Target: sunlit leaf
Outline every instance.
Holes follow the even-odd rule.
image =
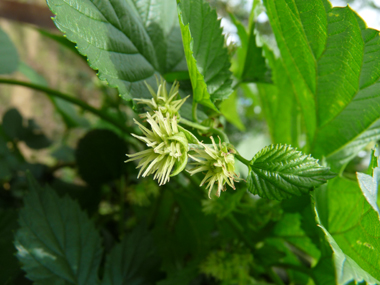
[[[178,0],[178,12],[181,29],[184,48],[193,90],[193,100],[209,107],[215,109],[213,103],[214,101],[226,98],[232,93],[231,84],[232,82],[230,69],[230,64],[227,50],[224,46],[224,39],[216,11],[211,9],[208,3],[202,0],[188,1],[182,1]]]
[[[253,193],[265,198],[281,200],[293,196],[299,196],[308,193],[316,187],[321,185],[329,179],[333,178],[335,174],[331,173],[328,167],[323,167],[319,165],[317,160],[287,145],[273,145],[265,147],[252,158],[248,178],[248,190]]]

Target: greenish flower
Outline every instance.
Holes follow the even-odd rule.
[[[216,144],[213,137],[210,137],[212,142],[212,146],[201,143],[202,148],[194,148],[195,154],[189,155],[195,162],[191,164],[196,166],[188,171],[192,175],[193,175],[199,172],[206,172],[205,176],[201,182],[200,186],[208,183],[206,187],[209,189],[209,197],[210,199],[211,192],[215,184],[217,184],[217,190],[216,194],[219,198],[222,191],[226,191],[226,183],[235,190],[234,182],[238,182],[240,180],[235,172],[235,162],[234,155],[235,151],[229,148],[226,143],[221,143],[219,138],[219,145]]]
[[[126,162],[137,160],[140,160],[137,166],[140,170],[138,176],[145,177],[149,175],[154,175],[153,179],[157,179],[160,186],[168,182],[170,178],[168,177],[176,175],[184,169],[187,163],[188,142],[184,133],[179,131],[176,117],[170,117],[168,112],[165,117],[161,111],[161,110],[155,112],[154,119],[150,112],[146,114],[147,121],[150,126],[150,130],[135,120],[134,121],[139,127],[143,134],[142,137],[132,133],[133,136],[142,141],[149,147],[146,150],[132,154],[126,154],[130,158]]]
[[[166,81],[161,78],[159,81],[157,77],[157,83],[158,89],[157,94],[149,84],[145,83],[153,98],[149,100],[150,99],[133,99],[139,104],[146,104],[150,110],[149,113],[152,117],[155,117],[155,111],[161,111],[165,118],[168,113],[170,118],[175,117],[180,118],[179,111],[180,107],[183,105],[186,100],[190,95],[183,99],[177,99],[178,95],[179,86],[179,82],[174,82],[168,94],[166,87]],[[140,116],[143,118],[147,118],[145,113]]]

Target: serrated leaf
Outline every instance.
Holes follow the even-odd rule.
[[[265,147],[252,158],[248,178],[248,189],[251,193],[256,194],[264,198],[280,200],[296,195],[297,196],[308,193],[316,187],[321,185],[329,179],[333,178],[335,174],[331,173],[328,167],[323,167],[319,165],[317,160],[287,145],[276,144]]]
[[[260,82],[271,83],[271,73],[269,69],[266,64],[265,59],[263,55],[263,49],[257,46],[256,41],[256,36],[254,32],[255,28],[255,23],[252,21],[249,26],[248,34],[245,28],[240,21],[236,19],[236,18],[232,13],[229,14],[233,24],[237,27],[237,33],[239,37],[241,44],[236,52],[237,56],[237,61],[233,67],[235,76],[244,82]]]
[[[209,4],[202,0],[188,1],[182,1],[178,0],[178,14],[181,30],[184,48],[193,90],[193,100],[206,106],[211,108],[216,109],[213,104],[216,100],[225,99],[232,93],[231,84],[232,82],[230,69],[230,64],[227,50],[224,46],[224,38],[216,12],[210,8]]]
[[[0,74],[9,74],[15,72],[17,69],[19,58],[17,50],[13,43],[6,33],[0,28]]]
[[[159,266],[157,256],[154,255],[154,248],[151,237],[145,228],[140,225],[129,234],[118,244],[113,248],[107,257],[105,266],[104,277],[101,283],[103,285],[138,285],[155,284],[152,280],[154,273],[157,273]]]
[[[380,37],[378,31],[367,28],[362,19],[349,7],[342,8],[338,7],[332,8],[330,3],[326,0],[306,1],[282,0],[271,1],[265,0],[264,3],[288,74],[290,78],[302,111],[306,131],[313,155],[317,157],[328,156],[344,148],[371,127],[372,124],[380,118],[380,94],[378,86],[380,75]]]
[[[333,256],[337,280],[337,284],[345,284],[351,281],[362,282],[363,280],[370,284],[379,284],[380,273],[378,269],[380,266],[380,223],[378,214],[367,201],[356,182],[338,177],[328,182],[327,186],[318,188],[315,192],[316,210],[318,222],[325,233],[326,237],[334,253]]]
[[[29,173],[28,179],[29,183],[29,192],[24,198],[24,208],[20,210],[19,221],[20,227],[15,234],[15,246],[18,252],[17,256],[22,264],[28,278],[38,284],[48,285],[53,284],[98,284],[97,272],[102,255],[101,239],[92,221],[88,218],[87,214],[80,209],[78,203],[67,197],[61,198],[50,188],[41,188]]]
[[[141,97],[152,98],[144,83],[146,81],[153,86],[155,82],[155,75],[168,73],[174,71],[186,70],[179,28],[177,18],[175,0],[152,1],[136,0],[127,1],[121,0],[107,0],[103,1],[83,0],[66,1],[62,0],[47,0],[48,6],[56,16],[54,20],[56,25],[67,37],[71,41],[77,44],[78,51],[88,58],[89,64],[92,68],[99,71],[98,75],[101,80],[106,80],[111,87],[116,87],[123,98],[128,100],[134,97]]]

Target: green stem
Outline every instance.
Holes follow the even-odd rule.
[[[17,85],[27,87],[35,90],[40,91],[52,96],[59,98],[76,105],[80,107],[84,110],[88,111],[96,115],[105,121],[110,123],[122,131],[126,133],[130,133],[131,129],[126,126],[107,114],[101,111],[74,97],[63,93],[59,91],[42,86],[31,83],[10,79],[0,78],[0,83],[13,85]]]
[[[192,115],[193,121],[197,123],[199,122],[197,116],[197,107],[198,103],[195,103],[193,100],[192,107]]]
[[[243,157],[238,153],[236,153],[235,156],[237,159],[243,163],[248,167],[250,167],[251,163],[251,162]]]
[[[223,141],[228,143],[229,141],[228,136],[221,130],[216,128],[204,126],[198,123],[193,122],[188,120],[184,118],[181,118],[179,122],[187,126],[200,130],[205,133],[210,132],[215,134],[221,137],[222,141]]]

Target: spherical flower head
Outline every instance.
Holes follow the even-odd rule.
[[[158,89],[157,94],[150,85],[145,82],[146,85],[153,98],[149,100],[150,99],[133,99],[139,104],[145,104],[148,106],[150,115],[155,118],[155,111],[161,111],[165,118],[168,113],[170,118],[176,117],[180,120],[179,110],[186,100],[190,95],[183,99],[177,99],[179,92],[179,86],[178,82],[174,82],[168,94],[166,87],[166,82],[161,77],[159,81],[157,77],[157,83]],[[143,118],[146,118],[146,113],[139,115]]]
[[[212,146],[201,143],[202,148],[193,150],[197,153],[189,155],[195,162],[191,164],[196,166],[188,171],[191,175],[193,175],[199,172],[206,172],[205,176],[201,182],[200,186],[206,183],[208,183],[206,187],[209,189],[209,197],[210,199],[211,192],[215,184],[217,184],[217,190],[216,194],[219,198],[221,191],[226,191],[226,183],[235,190],[234,182],[238,182],[240,180],[235,172],[235,167],[234,150],[229,148],[226,143],[221,143],[219,138],[219,145],[217,145],[211,136]]]
[[[150,126],[150,130],[135,120],[135,122],[139,127],[143,134],[142,137],[132,133],[132,135],[143,142],[149,147],[146,150],[132,154],[126,154],[129,158],[126,162],[137,160],[140,160],[137,167],[140,168],[138,179],[140,176],[145,177],[149,175],[154,175],[153,179],[158,179],[159,185],[162,185],[166,183],[170,180],[170,176],[176,175],[184,169],[187,163],[188,142],[185,135],[179,131],[176,117],[171,118],[167,112],[166,118],[160,110],[155,112],[155,118],[148,113],[146,115],[147,121]]]

